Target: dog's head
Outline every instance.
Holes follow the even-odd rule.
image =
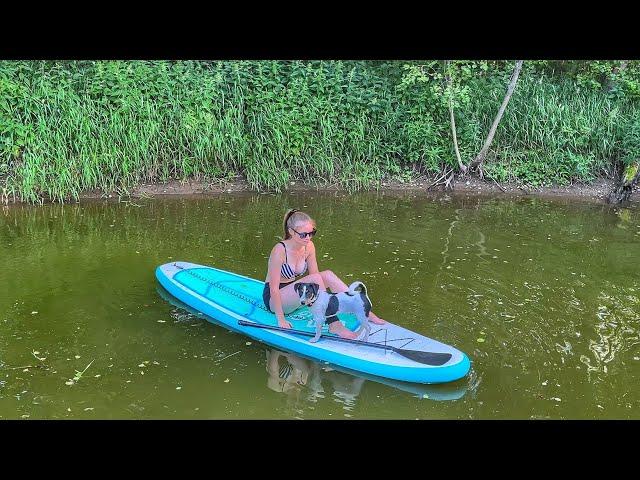
[[[301,305],[309,305],[313,303],[318,297],[319,285],[315,283],[297,283],[294,287],[295,292],[297,293],[300,298]]]

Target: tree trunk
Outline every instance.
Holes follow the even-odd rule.
[[[612,76],[608,79],[606,87],[607,92],[611,92],[617,85],[617,81],[614,81],[613,76],[618,73],[623,72],[626,68],[628,64],[628,60],[624,60],[622,61],[621,61],[619,66],[613,68],[612,72]]]
[[[468,168],[480,168],[492,143],[498,125],[515,88],[523,62],[522,60],[518,60],[516,64],[509,83],[505,97],[490,130],[484,145],[479,153],[476,157],[470,164]]]
[[[611,204],[619,204],[629,200],[633,190],[640,181],[640,160],[637,160],[625,168],[622,173],[621,179],[618,184],[610,194],[607,199],[607,202]]]
[[[467,168],[461,160],[458,146],[454,112],[453,107],[453,94],[451,86],[451,79],[449,73],[449,66],[450,62],[448,59],[445,63],[445,75],[447,83],[447,87],[449,88],[449,105],[450,119],[454,148],[459,167],[463,174],[466,174]]]

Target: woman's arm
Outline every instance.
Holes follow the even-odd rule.
[[[291,324],[285,319],[282,304],[279,287],[281,276],[281,268],[284,262],[284,247],[278,244],[272,248],[268,264],[268,273],[270,294],[273,301],[273,310],[276,315],[278,321],[278,325],[283,328],[292,328]]]

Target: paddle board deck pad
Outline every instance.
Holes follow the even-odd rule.
[[[470,361],[466,355],[455,348],[389,322],[382,325],[373,324],[368,342],[347,342],[328,332],[328,327],[324,325],[322,337],[316,344],[308,341],[315,331],[315,325],[309,308],[304,305],[284,317],[292,324],[292,331],[278,329],[277,317],[265,308],[262,298],[264,282],[216,268],[181,261],[161,265],[156,270],[156,277],[162,286],[174,297],[226,327],[277,348],[315,360],[346,368],[354,372],[401,381],[426,384],[452,382],[464,377],[470,369]],[[352,314],[341,314],[337,316],[350,330],[355,331],[359,324]]]

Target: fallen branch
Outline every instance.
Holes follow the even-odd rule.
[[[445,167],[444,173],[426,189],[429,190],[432,188],[432,187],[440,185],[441,180],[445,179],[453,170],[453,167],[452,169],[447,171],[447,168]]]
[[[506,193],[506,191],[493,177],[489,176],[491,175],[483,174],[487,177],[494,181],[494,182],[503,193]]]
[[[11,370],[23,369],[30,368],[49,368],[42,365],[26,365],[28,366],[12,367],[5,367],[6,369]]]
[[[455,175],[453,171],[452,171],[445,184],[445,191],[448,189],[453,190],[453,185],[451,184],[453,180]]]
[[[217,360],[216,363],[218,363],[225,359],[230,357],[236,354],[240,353],[240,351],[236,351],[238,352],[235,352],[222,358],[222,359]]]

